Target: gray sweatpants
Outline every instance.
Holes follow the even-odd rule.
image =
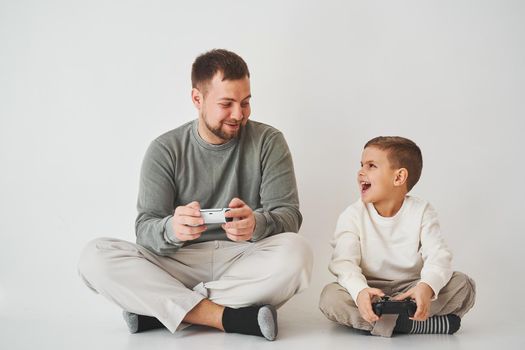
[[[171,256],[159,256],[136,244],[116,239],[106,238],[97,239],[89,243],[82,253],[79,263],[79,273],[87,286],[129,312],[157,317],[172,333],[179,329],[186,314],[205,298],[223,306],[240,307],[256,304],[270,304],[278,307],[294,295],[306,288],[309,283],[313,261],[312,251],[305,239],[294,233],[281,233],[256,242],[209,241],[183,247]]]
[[[328,319],[353,328],[370,331],[373,335],[391,336],[397,320],[397,315],[383,315],[380,320],[371,324],[364,320],[361,316],[356,304],[347,290],[337,283],[332,283],[325,286],[321,294],[319,308]],[[465,314],[473,307],[475,300],[475,284],[473,280],[466,275],[460,272],[454,272],[449,282],[439,293],[437,299],[431,302],[430,312],[430,316],[438,315],[455,314],[461,318]],[[377,288],[382,290],[386,295],[393,296],[400,294],[407,291],[418,283],[420,279],[405,279],[407,280],[385,281],[368,280],[368,285],[372,288]]]

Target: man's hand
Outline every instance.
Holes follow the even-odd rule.
[[[359,292],[357,299],[357,305],[361,315],[363,319],[370,323],[377,321],[380,318],[373,312],[371,304],[374,296],[378,296],[381,297],[385,295],[380,289],[374,288],[365,288]]]
[[[207,228],[204,224],[204,220],[201,215],[200,210],[200,206],[198,202],[194,201],[184,206],[178,206],[175,210],[172,222],[176,238],[181,241],[185,241],[197,239]]]
[[[393,298],[393,300],[402,300],[408,298],[415,299],[417,307],[415,314],[410,319],[418,321],[422,321],[426,320],[429,316],[430,305],[431,303],[431,298],[433,297],[434,293],[431,287],[427,283],[421,282],[406,292],[398,295]]]
[[[233,198],[228,206],[232,210],[225,212],[225,217],[232,218],[235,220],[222,225],[222,227],[225,231],[228,238],[233,241],[246,241],[252,238],[253,233],[255,229],[255,217],[251,208],[238,198]]]

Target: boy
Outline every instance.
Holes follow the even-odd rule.
[[[365,145],[362,155],[361,168],[356,175],[362,198],[349,207],[340,215],[332,242],[334,250],[329,269],[337,278],[337,283],[328,284],[321,293],[320,308],[328,319],[376,335],[389,337],[394,333],[434,333],[453,334],[459,329],[461,317],[473,306],[475,298],[475,282],[464,274],[451,269],[452,256],[441,235],[436,213],[429,203],[407,194],[419,180],[422,168],[422,158],[420,148],[412,141],[401,137],[376,137]],[[384,295],[392,296],[394,300],[413,299],[418,307],[413,317],[405,315],[385,315],[378,317],[372,310],[372,301]]]

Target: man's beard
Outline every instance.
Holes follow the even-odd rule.
[[[207,129],[213,133],[213,134],[226,142],[229,141],[237,136],[239,132],[240,128],[235,132],[231,134],[224,132],[221,127],[222,127],[222,122],[219,127],[215,128],[210,125],[207,120],[206,114],[203,111],[202,118]]]

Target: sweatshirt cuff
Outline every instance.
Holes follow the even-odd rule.
[[[425,276],[422,276],[420,282],[419,280],[418,284],[422,282],[423,282],[430,286],[434,293],[434,295],[431,300],[436,300],[440,291],[445,285],[446,284],[441,277],[433,274],[425,274]]]
[[[257,212],[253,212],[255,219],[256,225],[254,231],[252,235],[251,241],[254,242],[260,240],[265,237],[265,231],[267,223],[266,224],[266,219],[263,213]]]
[[[339,284],[345,288],[349,293],[356,304],[357,304],[357,298],[360,292],[364,289],[369,287],[366,282],[359,278],[348,278],[350,279],[346,279],[339,281]]]
[[[170,216],[166,222],[164,228],[164,238],[168,244],[174,245],[180,247],[182,246],[184,242],[180,240],[175,236],[175,232],[174,232],[172,220],[173,220],[173,216]]]

